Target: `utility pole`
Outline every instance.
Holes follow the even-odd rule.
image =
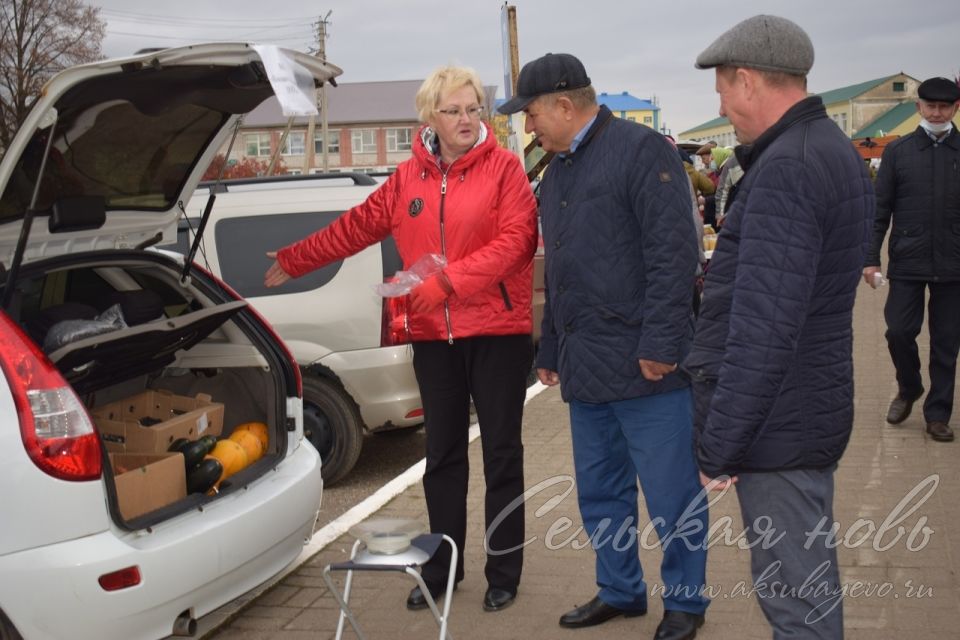
[[[322,171],[327,172],[329,167],[328,148],[328,130],[326,88],[326,82],[319,88],[318,101],[318,110],[321,116],[322,160]],[[307,133],[309,147],[305,151],[304,173],[307,173],[313,167],[316,153],[314,140],[315,136],[316,116],[310,116]],[[318,42],[317,57],[326,61],[325,46],[327,31],[328,19],[332,12],[332,10],[319,19],[317,35]]]
[[[328,131],[327,104],[326,89],[327,84],[325,81],[320,88],[320,106],[321,124],[322,148],[322,168],[325,173],[329,170],[328,146],[329,148]],[[327,35],[327,29],[328,19],[333,10],[328,10],[327,14],[319,21],[319,43],[318,56],[326,63],[325,43]]]

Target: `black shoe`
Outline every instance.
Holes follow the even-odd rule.
[[[697,629],[704,624],[704,615],[691,613],[675,610],[666,610],[662,619],[655,632],[654,640],[692,640],[697,635]]]
[[[890,424],[900,424],[910,415],[914,402],[922,395],[922,391],[911,399],[899,393],[890,404],[886,418],[886,421]]]
[[[428,608],[427,601],[420,587],[418,586],[412,589],[406,601],[406,607],[410,610],[419,610]],[[429,592],[435,602],[446,593],[446,585],[435,585],[427,583]],[[457,588],[455,584],[454,591]]]
[[[645,615],[647,611],[646,606],[641,609],[629,610],[620,609],[604,603],[599,597],[594,597],[591,601],[564,614],[559,621],[560,626],[568,628],[579,628],[598,625],[618,616],[632,617]]]
[[[934,441],[943,442],[952,442],[954,439],[954,433],[951,427],[946,422],[940,421],[932,421],[927,423],[926,431]]]
[[[486,592],[483,601],[483,610],[492,612],[501,610],[510,606],[515,600],[517,594],[516,589],[510,590],[494,587],[489,587]]]

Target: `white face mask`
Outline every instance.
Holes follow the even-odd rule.
[[[922,117],[919,125],[932,134],[939,134],[947,132],[952,128],[952,121],[947,121],[943,123],[931,123]]]

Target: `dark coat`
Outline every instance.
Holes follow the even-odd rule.
[[[934,281],[960,281],[960,136],[955,127],[940,143],[935,143],[920,126],[914,132],[889,144],[884,151],[876,180],[877,212],[871,246],[865,262],[866,266],[881,266],[880,253],[883,240],[892,221],[892,229],[888,248],[889,262],[887,277],[894,279]]]
[[[852,309],[873,222],[875,196],[863,162],[839,128],[828,118],[820,99],[812,96],[797,103],[750,147],[738,147],[737,156],[746,174],[734,188],[729,213],[722,228],[706,278],[704,296],[693,347],[683,366],[694,382],[696,455],[701,469],[712,478],[725,473],[828,467],[841,457],[850,436],[853,414]]]
[[[546,300],[537,366],[560,373],[562,398],[601,403],[666,392],[689,385],[680,374],[670,373],[660,382],[649,382],[641,376],[638,359],[678,364],[688,351],[692,332],[691,298],[699,254],[691,205],[690,185],[677,154],[665,138],[649,128],[615,117],[603,106],[594,123],[574,153],[551,160],[541,186],[540,199],[545,255]]]

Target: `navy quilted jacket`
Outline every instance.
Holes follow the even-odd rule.
[[[867,266],[880,266],[880,253],[884,238],[892,222],[888,251],[890,259],[887,274],[892,279],[938,281],[960,281],[960,133],[955,128],[938,143],[934,143],[924,129],[918,127],[915,131],[893,142],[885,149],[876,182],[877,210],[872,244],[866,260]]]
[[[563,399],[600,403],[665,392],[689,385],[679,373],[669,374],[660,382],[649,382],[641,376],[638,359],[678,364],[688,351],[692,333],[691,296],[698,260],[698,248],[691,208],[689,181],[676,152],[662,136],[646,127],[614,117],[604,106],[576,152],[551,160],[540,189],[545,259],[546,299],[537,367],[559,372]]]
[[[741,472],[828,467],[840,458],[849,439],[853,420],[852,310],[873,223],[875,203],[873,189],[864,164],[845,135],[827,116],[820,98],[812,96],[797,103],[751,147],[738,147],[737,154],[746,174],[738,184],[707,273],[703,300],[693,347],[683,366],[694,382],[696,456],[701,469],[710,477]]]

